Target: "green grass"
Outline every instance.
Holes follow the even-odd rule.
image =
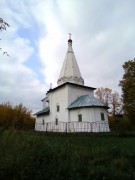
[[[126,180],[135,179],[134,167],[135,167],[135,136],[128,137],[120,136],[116,134],[105,133],[95,134],[90,134],[86,133],[82,134],[66,134],[48,133],[50,134],[31,132],[15,131],[11,131],[0,131],[0,179],[29,180],[47,180],[45,179],[54,180],[83,180],[87,179],[94,180],[115,180],[119,179]]]

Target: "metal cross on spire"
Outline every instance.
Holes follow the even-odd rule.
[[[69,39],[71,39],[71,33],[67,33],[69,34]]]

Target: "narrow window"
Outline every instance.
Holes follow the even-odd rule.
[[[78,114],[78,122],[82,122],[82,114]]]
[[[104,113],[101,113],[101,120],[105,121],[103,120],[105,120]]]
[[[55,121],[55,125],[58,125],[58,118],[56,118]]]
[[[58,104],[56,108],[57,110],[58,113],[60,110],[60,106]]]
[[[42,122],[44,126],[44,118],[42,121]]]

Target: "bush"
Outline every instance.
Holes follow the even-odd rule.
[[[108,117],[110,129],[113,131],[122,132],[131,131],[129,130],[134,130],[132,125],[128,118],[126,116],[120,117],[110,116]]]

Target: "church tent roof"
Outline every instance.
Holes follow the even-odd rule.
[[[108,109],[108,107],[97,99],[90,95],[85,95],[81,96],[78,98],[68,106],[68,109],[72,109],[86,107],[102,107]]]
[[[63,64],[57,83],[58,86],[66,82],[70,82],[82,85],[84,85],[84,81],[81,74],[80,70],[75,57],[72,46],[71,34],[70,34],[68,42],[68,48]]]

